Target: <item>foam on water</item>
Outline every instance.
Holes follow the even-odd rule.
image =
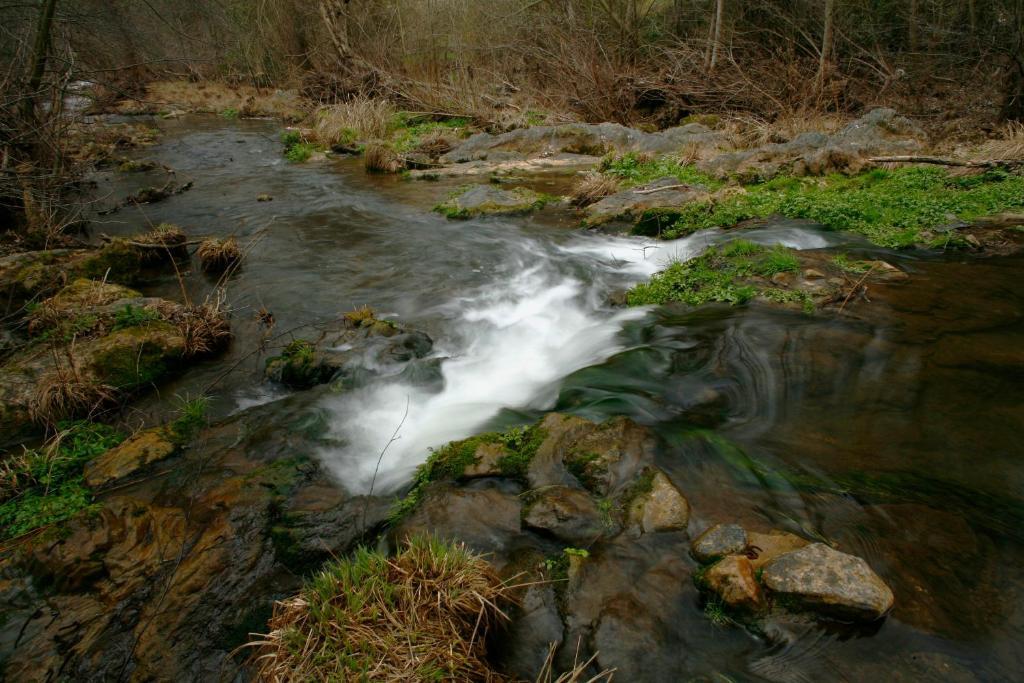
[[[612,309],[605,304],[607,292],[648,278],[672,260],[692,258],[723,237],[718,231],[707,231],[673,241],[582,234],[563,245],[542,244],[525,236],[487,285],[455,298],[440,307],[452,330],[441,343],[443,389],[435,392],[402,383],[381,383],[330,399],[326,407],[332,415],[332,435],[346,445],[320,454],[339,480],[353,491],[384,490],[402,485],[433,448],[477,432],[504,408],[550,409],[556,399],[560,381],[573,372],[601,362],[625,348],[620,334],[624,322],[646,316],[646,309]],[[746,235],[763,242],[781,242],[797,248],[814,248],[826,244],[818,234],[802,230],[789,230],[774,234]],[[388,446],[388,440],[397,428],[399,437]],[[572,273],[587,273],[586,282]],[[378,456],[386,448],[378,469]]]

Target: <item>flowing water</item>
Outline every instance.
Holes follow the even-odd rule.
[[[667,445],[659,463],[687,493],[699,527],[727,519],[829,539],[866,559],[894,586],[897,608],[876,633],[832,632],[786,623],[759,637],[713,625],[687,604],[671,648],[651,660],[663,670],[704,680],[1010,680],[1024,670],[1024,570],[1024,462],[1019,433],[1024,420],[1024,297],[1018,284],[1022,258],[972,260],[880,252],[851,237],[800,224],[771,223],[742,237],[804,249],[832,248],[894,260],[912,275],[909,283],[872,287],[870,305],[858,304],[845,315],[807,315],[760,306],[634,309],[613,306],[610,301],[673,258],[686,258],[731,235],[707,231],[672,243],[580,233],[566,211],[525,218],[449,222],[428,209],[459,183],[429,183],[366,175],[354,159],[291,165],[282,158],[278,127],[268,122],[233,122],[194,118],[166,123],[162,143],[144,153],[196,182],[193,190],[165,202],[115,213],[97,230],[113,234],[133,233],[146,222],[176,222],[192,234],[237,236],[254,242],[243,269],[229,284],[236,340],[227,356],[192,369],[141,410],[158,416],[169,394],[192,395],[213,385],[221,415],[278,399],[284,394],[263,384],[257,310],[273,312],[277,347],[292,338],[283,332],[363,305],[432,335],[443,381],[425,384],[383,374],[346,393],[308,392],[309,407],[327,431],[318,457],[353,492],[398,489],[433,447],[483,430],[528,422],[552,408],[597,419],[623,414],[657,430]],[[99,176],[100,194],[118,198],[140,184],[163,184],[161,172],[150,176]],[[191,297],[202,298],[213,284],[196,274],[185,279]],[[566,189],[565,178],[531,180],[532,186],[554,193]],[[178,296],[177,280],[156,285],[156,294]]]

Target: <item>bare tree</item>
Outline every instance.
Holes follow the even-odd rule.
[[[820,91],[823,87],[831,67],[831,56],[833,41],[834,23],[834,19],[836,0],[826,0],[825,5],[825,11],[822,40],[820,51],[819,65],[816,77],[816,87]]]

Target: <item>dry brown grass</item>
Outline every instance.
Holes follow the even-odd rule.
[[[384,173],[396,173],[404,168],[405,162],[399,154],[389,147],[385,145],[377,143],[373,143],[366,146],[364,153],[364,166],[367,172]]]
[[[505,677],[493,670],[486,658],[486,640],[491,627],[506,618],[500,605],[509,600],[512,588],[500,580],[492,566],[462,546],[422,537],[410,539],[397,555],[390,557],[360,548],[352,558],[332,563],[309,582],[300,595],[278,603],[269,624],[272,632],[250,646],[257,648],[250,661],[258,680],[276,683],[321,680],[421,681],[426,680],[477,681],[505,681]]]
[[[133,238],[133,242],[153,248],[144,248],[140,250],[140,255],[144,263],[150,263],[164,261],[170,258],[184,258],[188,256],[187,245],[188,240],[185,233],[178,227],[171,224],[165,223],[157,226],[148,232]]]
[[[571,205],[579,207],[585,207],[613,194],[619,190],[619,181],[612,177],[600,173],[590,172],[583,176],[573,187],[569,195]]]
[[[1009,122],[1003,127],[999,138],[987,141],[979,147],[978,154],[981,158],[1005,160],[1014,159],[1024,159],[1024,122]]]
[[[595,683],[612,680],[615,669],[606,669],[592,676],[587,675],[587,671],[597,659],[598,654],[594,653],[591,657],[582,662],[577,661],[572,670],[564,672],[555,679],[554,674],[554,662],[557,649],[556,643],[552,643],[541,671],[537,678],[535,683]]]
[[[183,306],[172,304],[160,308],[159,312],[163,318],[177,327],[184,341],[184,351],[186,356],[204,355],[219,350],[230,340],[232,336],[224,290],[219,288],[201,304],[188,303]]]
[[[30,417],[35,423],[52,427],[60,422],[73,416],[89,415],[111,404],[116,400],[118,393],[116,389],[81,371],[77,366],[74,359],[73,343],[65,350],[66,362],[59,360],[56,349],[52,350],[56,361],[54,370],[41,377],[36,384],[28,406]]]
[[[186,81],[159,81],[148,84],[144,95],[137,99],[123,100],[116,108],[123,113],[155,113],[174,110],[181,110],[208,113],[221,113],[232,110],[243,116],[269,116],[297,122],[308,114],[308,106],[295,90],[283,90],[271,88],[258,88],[246,85],[234,85],[213,81],[190,82]]]
[[[196,254],[199,259],[203,271],[209,273],[222,273],[230,269],[236,268],[242,259],[242,252],[234,236],[222,240],[214,238],[206,239],[199,245]]]
[[[801,134],[811,132],[822,132],[828,134],[836,132],[851,120],[851,116],[832,113],[823,113],[811,110],[795,110],[784,112],[771,120],[752,115],[743,115],[724,119],[718,128],[727,135],[736,148],[744,148],[755,147],[767,144],[789,142]]]
[[[319,142],[326,145],[348,144],[357,139],[382,139],[388,136],[390,124],[396,112],[390,102],[384,99],[374,99],[366,97],[358,97],[343,103],[324,107],[316,111],[313,129],[313,137]]]

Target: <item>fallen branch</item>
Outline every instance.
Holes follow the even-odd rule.
[[[1009,169],[1024,166],[1024,159],[988,160],[959,160],[939,157],[908,155],[901,155],[897,156],[872,157],[868,160],[874,163],[916,163],[971,168],[1005,168]]]
[[[675,184],[646,189],[633,191],[634,194],[646,195],[665,190],[687,188],[691,188],[692,186],[688,184]]]

